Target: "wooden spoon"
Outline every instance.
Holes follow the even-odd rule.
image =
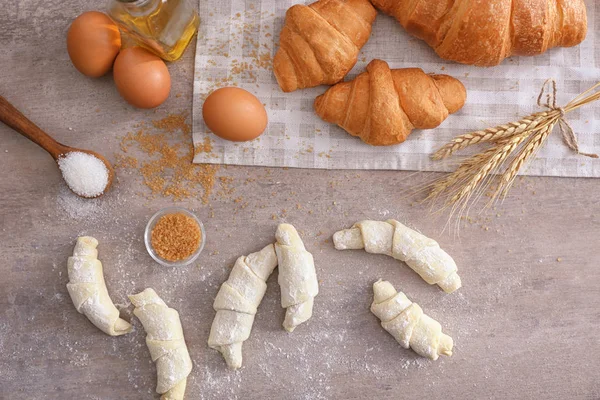
[[[90,154],[103,162],[108,170],[108,178],[106,186],[102,192],[94,196],[84,196],[77,193],[70,187],[73,192],[81,197],[88,198],[98,197],[105,193],[111,186],[114,176],[114,170],[108,161],[102,156],[92,151],[79,149],[67,146],[60,143],[55,140],[28,119],[3,97],[0,95],[0,121],[12,128],[41,147],[49,153],[58,164],[58,159],[65,156],[71,152],[78,152]]]

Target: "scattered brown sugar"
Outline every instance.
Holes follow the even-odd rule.
[[[137,126],[137,131],[129,133],[121,139],[120,150],[128,155],[118,154],[116,167],[137,170],[142,176],[144,184],[150,189],[152,195],[161,195],[177,201],[193,197],[200,197],[204,203],[207,203],[212,191],[218,166],[209,164],[193,164],[194,152],[212,152],[212,145],[208,137],[194,149],[191,126],[186,122],[187,116],[187,113],[171,114],[163,118],[152,121],[150,125],[144,124]],[[130,153],[142,153],[138,159]]]
[[[122,154],[117,154],[116,157],[115,167],[127,168],[131,168],[134,169],[138,167],[138,161],[135,157],[120,155]]]
[[[199,247],[202,241],[202,236],[200,228],[197,222],[189,216],[182,213],[174,213],[164,215],[158,220],[151,233],[151,246],[160,258],[170,261],[180,261],[189,258]]]
[[[164,118],[157,120],[152,121],[152,124],[155,128],[160,129],[169,133],[172,133],[179,130],[185,134],[191,133],[191,128],[190,124],[186,123],[187,114],[183,113],[178,114],[171,114]]]
[[[211,153],[213,148],[212,146],[212,142],[209,136],[206,136],[203,143],[201,143],[195,144],[195,152],[198,153]]]

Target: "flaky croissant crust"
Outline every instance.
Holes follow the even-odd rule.
[[[391,145],[403,142],[414,128],[427,129],[439,126],[447,117],[449,113],[453,113],[462,108],[466,100],[466,91],[461,82],[447,75],[428,75],[418,68],[395,69],[391,71],[386,61],[374,60],[367,66],[367,71],[361,74],[354,80],[337,84],[315,99],[314,107],[317,114],[325,121],[337,124],[352,135],[360,137],[365,143],[373,145]]]
[[[587,31],[587,15],[584,0],[370,0],[377,8],[395,17],[410,34],[427,42],[440,57],[461,63],[483,66],[492,66],[513,55],[538,55],[553,47],[569,47],[577,45],[585,39]]]
[[[371,33],[371,28],[377,13],[375,9],[368,0],[320,0],[307,6],[300,4],[292,6],[287,12],[284,26],[279,37],[280,46],[274,57],[273,66],[276,79],[284,92],[290,92],[298,89],[317,86],[323,84],[334,84],[342,80],[356,63],[359,51],[367,41]]]

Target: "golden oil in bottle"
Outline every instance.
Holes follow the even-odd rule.
[[[132,36],[142,46],[153,52],[165,60],[174,61],[180,58],[198,29],[199,23],[199,16],[195,9],[189,4],[188,0],[109,0],[108,13],[119,25],[123,30]]]

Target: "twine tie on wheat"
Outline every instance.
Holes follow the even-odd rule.
[[[587,153],[580,151],[577,138],[571,126],[565,118],[567,111],[562,107],[556,106],[557,88],[556,81],[551,78],[545,81],[542,87],[539,95],[537,101],[538,106],[547,108],[551,111],[557,111],[559,114],[557,120],[562,137],[565,145],[578,154],[592,158],[598,158],[599,156],[593,153]],[[546,102],[542,104],[542,99],[546,93]],[[547,91],[548,86],[551,86],[553,92]],[[569,107],[574,101],[572,101],[565,107]]]

